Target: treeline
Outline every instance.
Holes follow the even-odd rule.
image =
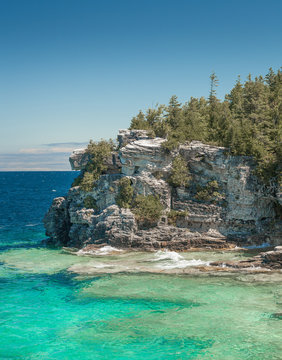
[[[214,72],[210,77],[211,82],[209,98],[192,98],[184,104],[179,103],[176,95],[171,97],[168,106],[160,105],[155,108],[149,108],[145,113],[141,111],[131,121],[130,129],[143,129],[150,130],[152,136],[164,137],[168,140],[163,145],[165,150],[170,151],[178,147],[178,145],[187,141],[198,140],[210,144],[227,147],[232,155],[242,155],[253,156],[258,162],[257,172],[263,180],[268,181],[273,178],[277,178],[281,171],[282,145],[282,77],[281,69],[275,72],[270,68],[266,77],[260,76],[252,79],[251,74],[243,84],[239,76],[235,85],[223,101],[219,100],[216,95],[216,88],[218,84],[218,80]]]

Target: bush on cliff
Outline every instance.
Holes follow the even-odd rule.
[[[102,173],[107,170],[107,166],[105,165],[105,161],[110,155],[114,148],[113,142],[111,140],[109,141],[102,140],[98,142],[94,142],[91,139],[86,151],[89,155],[89,160],[82,174],[79,175],[74,181],[72,186],[80,186],[83,191],[89,192],[93,190],[95,183],[99,178]]]
[[[187,166],[186,162],[181,155],[179,155],[173,160],[172,164],[172,168],[170,176],[168,180],[169,184],[174,187],[185,187],[189,185],[189,181],[191,180],[191,176]]]
[[[135,200],[132,209],[137,221],[143,223],[148,224],[152,224],[156,223],[159,219],[162,213],[163,209],[163,207],[158,196],[150,195],[146,196],[140,195],[138,195]]]
[[[167,216],[168,220],[168,224],[171,225],[176,226],[176,224],[177,220],[182,218],[183,219],[189,215],[189,212],[186,210],[177,210],[171,209]]]
[[[86,196],[83,202],[85,208],[90,209],[92,209],[97,210],[97,206],[96,201],[92,196],[88,195],[89,196]]]
[[[131,185],[131,180],[127,177],[122,177],[124,178],[120,179],[118,189],[118,194],[116,198],[116,202],[119,207],[124,208],[130,208],[131,205],[133,200],[133,188]]]
[[[213,180],[209,182],[204,187],[200,186],[198,186],[198,190],[196,195],[195,196],[196,199],[202,201],[206,201],[217,202],[224,199],[224,195],[219,192],[219,185],[217,181],[215,180]]]

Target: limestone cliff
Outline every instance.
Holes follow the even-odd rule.
[[[108,172],[102,175],[91,192],[82,191],[79,186],[71,188],[66,198],[56,198],[45,217],[44,222],[47,235],[52,243],[78,247],[82,247],[86,245],[107,243],[113,246],[148,249],[159,248],[167,248],[177,250],[183,250],[196,247],[225,248],[230,243],[260,243],[267,242],[277,245],[282,244],[281,219],[278,218],[277,209],[281,196],[276,186],[263,186],[254,174],[255,163],[251,157],[230,156],[227,149],[208,145],[196,141],[180,146],[179,149],[169,154],[163,151],[161,144],[166,140],[161,138],[150,138],[145,130],[121,130],[118,136],[119,151],[107,159]],[[159,222],[151,228],[140,226],[131,210],[117,207],[116,200],[119,190],[119,180],[123,177],[129,177],[134,191],[134,195],[157,195],[162,203],[164,210]],[[171,187],[167,180],[171,172],[173,159],[180,154],[185,160],[192,178],[188,187]],[[90,158],[84,149],[73,153],[70,158],[72,169],[83,170]],[[218,184],[215,198],[205,198],[203,195],[211,182]],[[90,196],[95,202],[95,208],[85,208],[85,199]],[[171,209],[184,216],[175,216],[173,224],[167,220]]]

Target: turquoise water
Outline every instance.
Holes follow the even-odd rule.
[[[53,197],[64,194],[75,174],[67,173],[0,173],[1,204],[0,223],[0,359],[186,359],[282,359],[282,320],[278,313],[282,313],[282,274],[256,271],[252,273],[200,272],[193,265],[206,265],[209,259],[237,259],[248,255],[242,252],[216,253],[196,253],[178,254],[171,252],[146,253],[108,252],[90,257],[68,254],[59,249],[49,249],[39,245],[45,234],[40,221]]]

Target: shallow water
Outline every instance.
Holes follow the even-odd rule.
[[[152,253],[134,252],[116,252],[108,248],[90,256],[82,256],[40,246],[40,241],[44,236],[41,219],[52,198],[65,192],[74,174],[39,173],[28,177],[29,185],[18,175],[24,185],[20,196],[22,203],[29,202],[28,209],[12,211],[9,220],[3,205],[0,210],[6,218],[6,223],[0,223],[0,238],[2,249],[0,256],[0,359],[7,359],[153,359],[272,359],[277,360],[282,358],[282,319],[275,314],[282,312],[282,277],[280,273],[254,271],[253,273],[201,272],[197,266],[207,266],[210,261],[220,260],[225,261],[247,257],[248,253],[239,251],[179,253],[165,251]],[[43,176],[44,182],[40,181],[42,189],[28,195],[24,192]],[[13,178],[14,193],[18,195],[21,188]],[[10,209],[13,209],[12,189],[9,193]],[[49,200],[40,201],[43,192]],[[48,188],[58,190],[50,194]],[[16,199],[14,206],[21,203]]]

